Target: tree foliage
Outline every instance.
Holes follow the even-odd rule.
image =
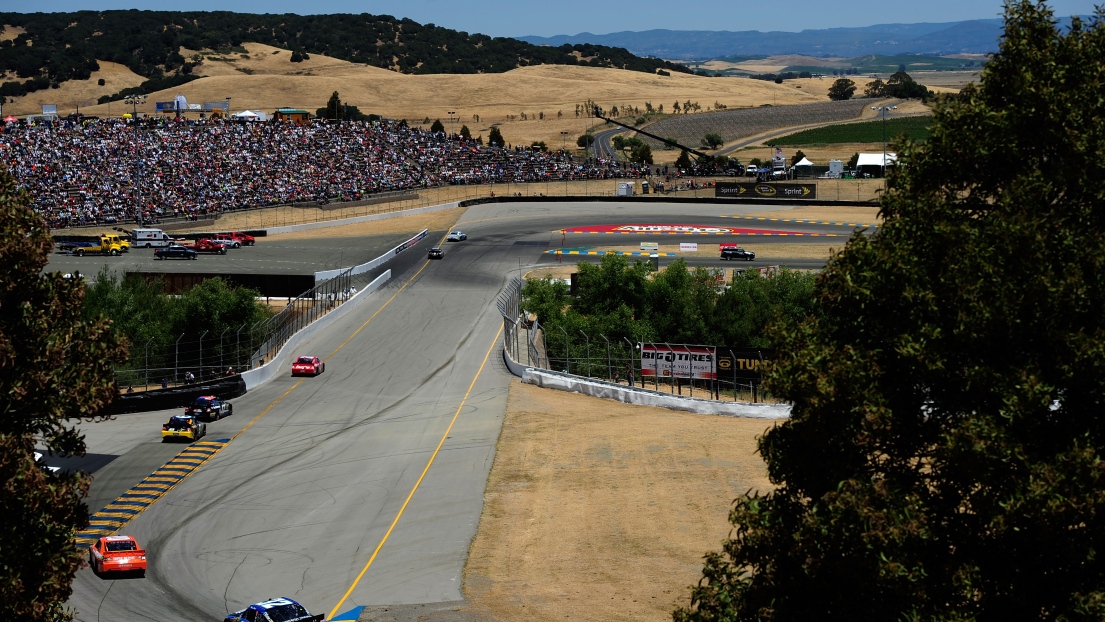
[[[83,312],[86,318],[102,316],[112,319],[115,330],[128,338],[134,346],[130,360],[120,362],[119,369],[138,369],[148,363],[152,368],[172,363],[162,359],[175,341],[183,335],[188,340],[195,340],[205,333],[212,342],[203,352],[209,366],[215,364],[234,347],[227,342],[225,352],[219,350],[218,335],[236,335],[240,328],[252,326],[272,315],[270,307],[257,303],[258,291],[247,288],[234,287],[221,278],[209,279],[173,298],[165,295],[162,281],[149,282],[141,278],[118,279],[105,268],[98,273],[89,284]],[[149,350],[150,360],[146,360],[146,344],[150,345]]]
[[[1100,114],[1100,86],[1105,80],[1105,16],[1100,8],[1088,26],[1075,18],[1068,33],[1058,29],[1049,8],[1024,1],[1007,5],[1001,50],[986,65],[979,84],[937,107],[930,139],[922,146],[905,141],[895,146],[903,166],[895,167],[882,203],[884,223],[873,237],[854,236],[818,279],[819,316],[777,329],[778,366],[766,378],[771,392],[793,402],[792,419],[765,434],[759,445],[775,490],[738,498],[729,517],[735,529],[722,552],[709,555],[690,608],[675,612],[674,620],[1100,620],[1105,618],[1105,417],[1105,168],[1105,120]]]
[[[488,142],[489,145],[502,147],[506,144],[498,127],[493,125],[489,131]]]
[[[0,497],[3,508],[0,518],[0,592],[0,620],[63,620],[72,617],[64,608],[74,574],[81,564],[84,552],[76,550],[73,533],[87,525],[89,511],[82,501],[90,479],[82,473],[46,473],[36,465],[33,453],[36,442],[52,453],[84,455],[84,438],[67,421],[98,416],[116,395],[112,366],[125,356],[125,345],[102,318],[83,319],[81,313],[84,284],[78,279],[63,279],[59,273],[42,273],[53,247],[45,222],[30,207],[28,198],[4,167],[0,167],[0,326]]]
[[[813,278],[810,274],[783,269],[774,279],[762,278],[757,270],[749,270],[734,278],[728,288],[719,288],[713,271],[705,268],[689,269],[683,260],[677,260],[657,274],[651,274],[648,264],[640,260],[630,263],[624,255],[604,255],[599,264],[578,263],[578,294],[574,300],[568,296],[567,285],[552,279],[529,279],[523,290],[523,309],[536,314],[543,325],[550,350],[559,358],[566,346],[561,328],[574,337],[582,331],[597,340],[601,334],[614,343],[649,341],[747,347],[771,347],[771,341],[765,331],[768,322],[780,315],[796,320],[817,312],[813,296]]]
[[[710,149],[718,149],[724,145],[724,139],[719,134],[713,133],[707,133],[702,139],[702,145]]]
[[[856,90],[855,82],[850,79],[844,78],[839,78],[831,85],[828,91],[828,96],[831,101],[841,101],[851,99]]]
[[[430,128],[430,131],[434,133],[445,133],[445,128],[443,124],[440,119],[435,119]]]

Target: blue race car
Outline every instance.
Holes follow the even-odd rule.
[[[289,598],[282,597],[271,599],[251,605],[244,609],[226,616],[223,622],[322,622],[325,618],[324,614],[312,615],[299,603]]]

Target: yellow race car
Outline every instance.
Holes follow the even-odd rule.
[[[206,434],[206,424],[199,422],[195,416],[191,415],[175,415],[170,418],[168,422],[162,426],[162,441],[173,439],[183,438],[194,442]]]

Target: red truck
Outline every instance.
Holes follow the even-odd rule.
[[[216,241],[209,238],[203,238],[198,240],[193,244],[182,244],[185,248],[189,248],[199,253],[209,253],[225,255],[227,251],[227,246],[225,243]]]
[[[255,244],[255,237],[240,232],[230,232],[226,233],[219,233],[215,235],[215,240],[226,244],[232,248],[238,248],[241,246],[251,246]]]

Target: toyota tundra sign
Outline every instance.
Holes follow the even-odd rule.
[[[711,346],[702,346],[670,344],[639,343],[641,354],[641,377],[688,378],[711,380],[716,378],[715,369],[716,348]]]

